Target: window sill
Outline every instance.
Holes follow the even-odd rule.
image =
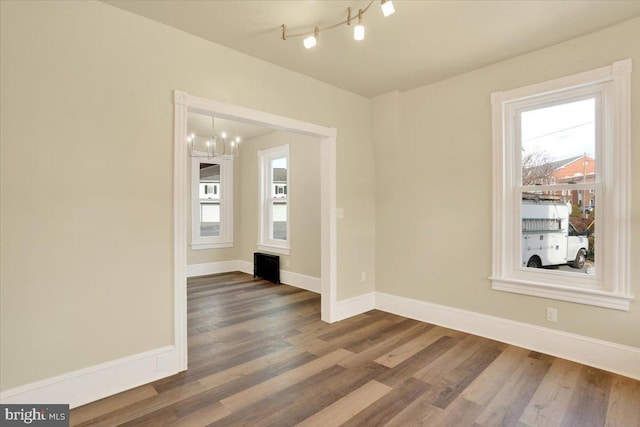
[[[207,242],[209,243],[191,243],[191,249],[194,250],[210,249],[225,248],[230,248],[234,246],[234,242],[229,242],[211,243]]]
[[[262,251],[271,252],[283,255],[290,255],[290,248],[281,247],[277,246],[262,244],[257,244],[257,248]]]
[[[580,289],[569,287],[551,285],[546,283],[542,283],[508,278],[501,278],[491,277],[492,289],[495,290],[539,297],[572,302],[589,305],[602,307],[624,311],[629,311],[630,307],[630,302],[635,298],[631,295],[621,295],[610,292],[600,290]]]

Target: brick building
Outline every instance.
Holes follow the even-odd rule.
[[[559,184],[568,183],[595,183],[595,159],[586,155],[583,155],[555,162],[551,174],[551,183]],[[570,202],[581,207],[584,205],[587,210],[593,209],[595,205],[595,195],[592,190],[572,191],[571,193],[564,190],[563,195],[568,196]]]

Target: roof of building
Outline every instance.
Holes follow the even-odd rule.
[[[549,163],[548,165],[550,169],[554,171],[563,167],[585,156],[581,155],[578,155],[580,156],[576,156],[566,159],[564,159]]]

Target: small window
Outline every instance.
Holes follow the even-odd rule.
[[[233,247],[233,160],[224,158],[203,159],[193,158],[191,166],[192,170],[192,190],[191,194],[192,202],[192,240],[191,245],[193,249],[205,249],[229,247]]]
[[[631,302],[628,245],[630,221],[628,194],[630,171],[628,163],[630,148],[630,86],[631,60],[625,60],[607,67],[552,81],[493,94],[494,172],[493,289],[626,310]],[[594,209],[596,202],[601,209]]]
[[[259,162],[259,185],[261,189],[260,202],[259,236],[258,245],[259,249],[284,254],[290,254],[290,220],[288,195],[287,189],[290,183],[289,179],[290,175],[289,145],[282,146],[258,152]]]

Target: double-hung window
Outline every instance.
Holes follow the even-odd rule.
[[[548,82],[493,94],[493,157],[494,179],[492,288],[498,290],[557,299],[624,310],[629,310],[630,292],[630,88],[631,60],[624,60],[602,68]]]
[[[289,144],[258,152],[260,197],[259,204],[260,208],[259,217],[259,232],[258,249],[289,255],[290,249],[289,190],[290,178]]]
[[[192,220],[192,249],[203,249],[233,247],[233,159],[223,157],[215,157],[210,159],[206,158],[193,158],[191,166],[192,174],[191,184]]]

